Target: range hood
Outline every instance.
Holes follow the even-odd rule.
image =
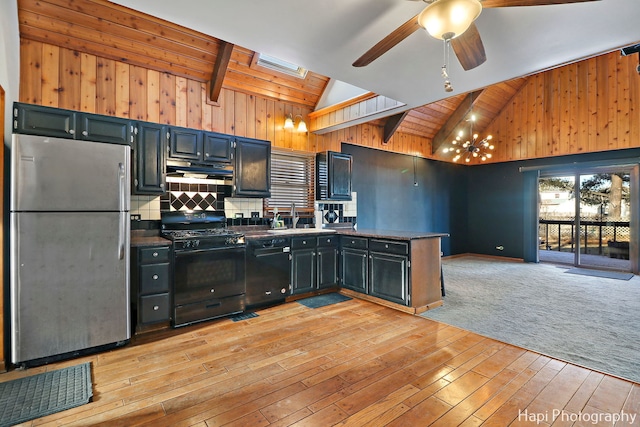
[[[217,164],[199,164],[182,161],[168,160],[166,170],[168,177],[181,177],[207,179],[219,179],[232,180],[234,170],[232,165],[223,163]]]

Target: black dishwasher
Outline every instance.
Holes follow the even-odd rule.
[[[248,239],[246,245],[247,254],[246,259],[246,280],[245,303],[247,309],[279,303],[284,301],[286,296],[290,294],[290,282],[291,266],[290,247],[291,241],[289,237],[274,237],[268,238]]]

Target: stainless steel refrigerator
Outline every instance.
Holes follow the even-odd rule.
[[[11,149],[10,232],[10,266],[11,362],[17,364],[37,364],[78,354],[85,350],[125,344],[130,337],[129,292],[129,256],[130,146],[26,135],[14,134]]]

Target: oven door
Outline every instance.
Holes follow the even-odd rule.
[[[211,299],[223,298],[245,294],[245,247],[236,247],[234,248],[220,248],[203,250],[175,251],[174,278],[174,304],[177,306],[200,302]]]

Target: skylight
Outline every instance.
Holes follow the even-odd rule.
[[[277,71],[283,73],[300,78],[305,78],[308,70],[295,64],[261,53],[259,53],[258,56],[257,65]]]

